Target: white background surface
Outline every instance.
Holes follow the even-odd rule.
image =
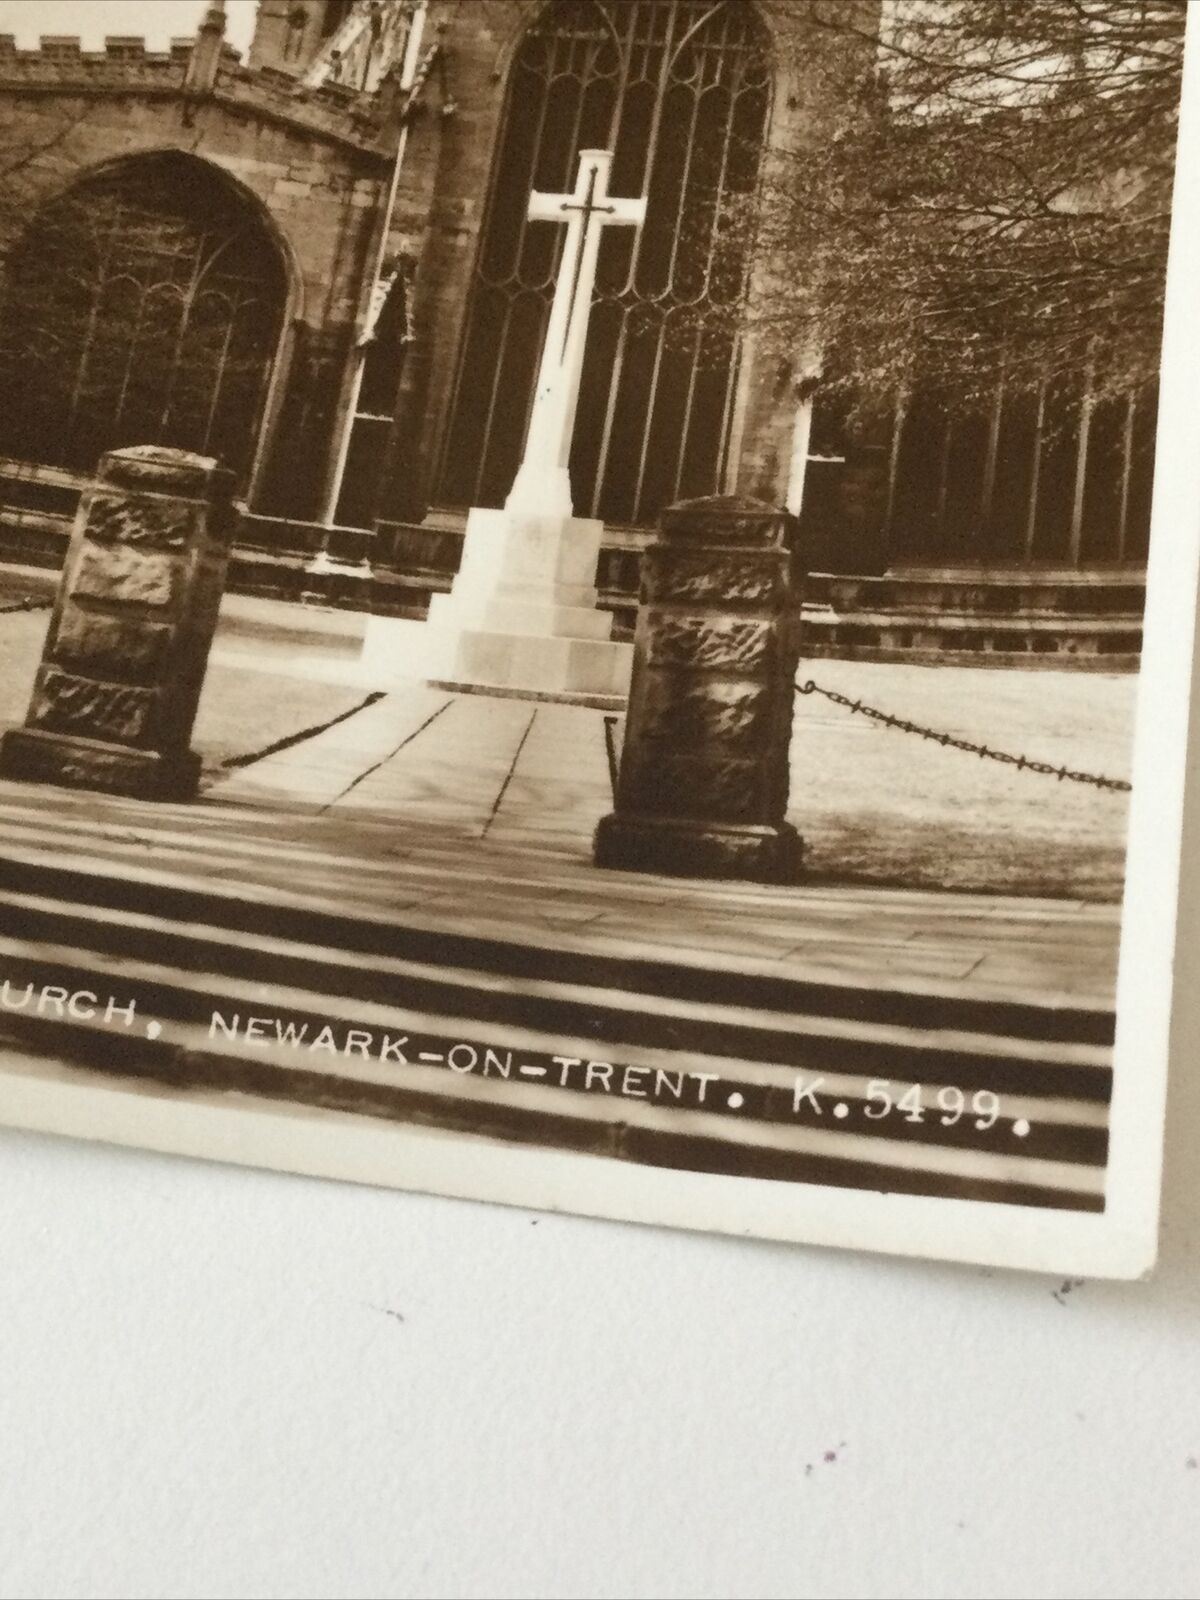
[[[1186,890],[1161,1268],[1150,1284],[1080,1283],[664,1232],[351,1188],[0,1131],[0,1596],[1010,1596],[1194,1596],[1200,1584],[1200,1014],[1195,979],[1200,883]],[[1200,865],[1200,795],[1192,796],[1188,850]]]

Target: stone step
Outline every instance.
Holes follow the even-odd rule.
[[[1136,670],[1141,650],[1145,575],[1134,569],[1082,571],[942,568],[894,570],[880,576],[812,575],[806,589],[805,650],[814,656],[861,660],[1024,668],[1046,666],[1119,672]]]
[[[193,832],[165,862],[161,844],[149,864],[144,843],[110,828],[35,830],[6,821],[0,890],[78,909],[88,920],[149,915],[247,937],[274,937],[444,970],[494,975],[501,983],[584,986],[674,1003],[750,1009],[757,1015],[820,1017],[837,1026],[938,1030],[942,1035],[981,1033],[1065,1046],[1106,1047],[1112,1043],[1112,1008],[1049,996],[1035,999],[947,991],[935,984],[890,978],[883,970],[862,981],[777,971],[773,964],[697,951],[691,956],[628,944],[616,954],[563,927],[466,930],[444,917],[421,914],[422,887],[456,883],[453,857],[425,863],[415,871],[389,862],[390,887],[358,880],[348,865],[282,852],[279,881],[266,880],[247,856],[272,851],[271,842],[249,836],[243,848]],[[508,875],[493,871],[486,886],[477,884],[468,864],[459,879],[469,912],[472,893],[502,892],[511,904],[544,893],[560,871],[552,860],[530,869],[518,853]],[[1108,939],[1107,925],[1081,915],[1075,938],[1080,947]],[[302,861],[315,887],[306,893],[295,888]],[[593,872],[598,905],[611,880]],[[201,876],[194,865],[198,847],[211,870]],[[245,893],[246,876],[260,877],[254,895]],[[992,938],[1004,938],[1004,926],[995,922]]]
[[[683,925],[672,946],[679,960],[721,964],[720,951],[688,955],[697,934],[716,918],[730,927],[739,970],[779,976],[775,959],[755,960],[755,945],[736,933],[738,918],[750,917],[758,939],[775,930],[792,947],[798,934],[834,952],[849,939],[880,951],[911,949],[941,934],[956,946],[982,938],[993,951],[1052,939],[1055,952],[1087,952],[1100,958],[1083,988],[1073,975],[1071,993],[1054,1001],[1047,972],[1038,986],[1040,1015],[1049,1004],[1075,1006],[1081,994],[1093,997],[1087,1009],[1108,1014],[1115,974],[1118,914],[1111,904],[991,895],[809,884],[801,890],[740,882],[711,883],[593,870],[589,852],[547,830],[504,843],[422,818],[412,827],[393,813],[355,818],[291,815],[282,835],[277,805],[259,809],[234,800],[235,781],[221,780],[198,806],[147,806],[88,795],[0,786],[0,857],[47,867],[60,866],[66,849],[78,870],[185,888],[195,885],[198,849],[203,851],[203,889],[222,894],[261,890],[300,912],[328,911],[331,887],[340,907],[387,921],[390,911],[424,905],[440,890],[437,926],[445,926],[447,901],[457,917],[474,917],[478,906],[508,905],[507,922],[488,921],[488,932],[501,938],[512,925],[544,935],[552,925],[555,949],[561,948],[562,925],[585,928],[618,909],[642,924],[633,941],[622,936],[621,956],[665,930],[654,925],[655,914]],[[1011,985],[987,997],[1024,1001],[1026,985]],[[871,977],[874,987],[896,987],[881,969]],[[305,755],[301,746],[271,762]],[[397,724],[410,726],[419,706]],[[916,969],[909,967],[903,981],[911,985]]]
[[[939,661],[949,664],[1092,666],[1097,670],[1121,671],[1137,665],[1142,639],[1141,617],[1125,613],[1004,616],[951,610],[944,611],[843,609],[835,605],[825,608],[805,607],[803,632],[805,652],[817,656],[886,661]]]
[[[264,1107],[274,1100],[468,1135],[708,1172],[1094,1210],[1102,1205],[1113,1021],[1106,977],[1113,934],[1110,908],[989,897],[683,883],[595,870],[553,847],[482,846],[436,828],[289,818],[209,797],[189,807],[0,786],[0,973],[9,981],[0,1006],[0,1047],[30,1052],[22,1072],[145,1084],[206,1103],[229,1092]],[[914,938],[999,957],[1001,977],[927,977]],[[820,943],[819,962],[769,959],[768,938],[789,927]],[[737,953],[714,949],[703,934],[713,917],[745,919]],[[910,1109],[876,1121],[879,1084],[885,1078]],[[985,1109],[964,1118],[934,1102],[946,1086]],[[104,1021],[104,1000],[135,1012]],[[1025,954],[1016,969],[1003,953],[1016,943]],[[821,1080],[817,1109],[802,1088]]]
[[[0,561],[19,567],[37,567],[57,571],[63,565],[70,536],[72,518],[51,512],[0,505]]]
[[[833,627],[844,625],[875,628],[935,630],[945,633],[983,634],[999,637],[1009,633],[1013,638],[1064,633],[1065,618],[1041,613],[1025,615],[1018,618],[966,611],[897,609],[889,611],[846,610],[806,607],[804,614],[805,623],[811,627]],[[1141,617],[1134,613],[1108,613],[1100,614],[1072,615],[1069,620],[1072,632],[1089,636],[1141,634]]]
[[[791,1000],[791,1011],[768,1013],[743,986],[703,983],[699,969],[592,961],[571,971],[569,951],[457,936],[432,947],[428,929],[358,916],[294,921],[289,906],[208,893],[198,875],[190,888],[171,892],[146,880],[16,864],[15,877],[56,893],[31,893],[4,874],[4,918],[21,936],[0,939],[6,979],[0,1041],[111,1079],[144,1078],[186,1093],[239,1092],[469,1133],[696,1170],[1095,1210],[1102,1205],[1110,1069],[1106,1046],[1038,1038],[1037,1007],[1025,1012],[1026,1038],[995,1030],[963,1034],[922,997],[908,996],[908,1020],[865,1021],[827,986],[777,985],[772,998]],[[869,1118],[871,1078],[929,1085],[911,1117]],[[993,1092],[997,1115],[952,1116],[934,1104],[936,1088]],[[1012,1010],[996,1006],[972,1020],[1009,1023]],[[135,1012],[105,1019],[105,998]],[[797,1075],[816,1090],[797,1098]],[[884,1008],[905,1008],[893,993]]]
[[[1050,573],[1035,568],[1015,571],[890,571],[878,577],[813,573],[809,579],[808,598],[840,608],[863,610],[931,609],[986,614],[1104,614],[1115,612],[1140,615],[1144,607],[1145,579],[1141,571],[1088,569]]]
[[[906,597],[902,604],[858,606],[852,604],[820,603],[806,596],[804,615],[816,618],[829,615],[855,621],[910,622],[914,625],[938,625],[985,628],[1009,628],[1022,631],[1061,630],[1067,625],[1081,630],[1128,629],[1141,630],[1143,619],[1141,607],[1124,609],[1116,605],[1081,608],[1026,607],[1016,610],[940,602],[923,604]]]
[[[1038,652],[1031,649],[960,649],[941,644],[923,645],[882,645],[840,641],[805,633],[805,653],[812,658],[898,664],[959,666],[996,669],[1074,671],[1119,674],[1137,673],[1140,666],[1140,652],[1118,651],[1101,653],[1072,648],[1070,642],[1052,651]]]
[[[273,989],[331,991],[343,1000],[403,1008],[475,1024],[535,1028],[547,1037],[597,1038],[611,1043],[686,1050],[694,1058],[721,1055],[790,1067],[855,1066],[883,1075],[912,1069],[916,1054],[943,1080],[1017,1090],[1031,1084],[1090,1099],[1108,1087],[1108,1048],[1102,1045],[1019,1038],[995,1032],[967,1032],[921,1022],[879,1022],[794,1009],[774,1010],[706,998],[694,978],[692,994],[654,994],[615,984],[601,961],[575,981],[534,977],[527,971],[496,972],[481,964],[459,966],[319,943],[157,914],[66,906],[50,897],[0,893],[0,905],[22,933],[21,941],[0,940],[0,951],[10,974],[28,963],[22,949],[31,939],[39,945],[39,960],[79,959],[79,952],[118,953],[123,976],[159,965],[221,978],[234,987],[264,983]],[[538,953],[522,951],[517,967],[534,967]]]
[[[403,1036],[404,1060],[388,1055],[398,1037],[324,1023],[319,1039],[290,1045],[213,1041],[207,1028],[171,1024],[154,1039],[77,1022],[6,1015],[0,1018],[0,1048],[10,1086],[21,1076],[154,1089],[161,1086],[176,1100],[207,1105],[229,1093],[246,1112],[265,1111],[272,1102],[389,1121],[420,1129],[691,1172],[1092,1212],[1103,1210],[1107,1134],[1092,1105],[1017,1096],[1000,1098],[996,1132],[979,1133],[969,1118],[943,1129],[932,1105],[917,1125],[898,1115],[885,1136],[866,1117],[861,1085],[835,1074],[822,1075],[817,1112],[805,1100],[795,1110],[794,1089],[745,1083],[727,1063],[719,1084],[696,1063],[659,1068],[627,1062],[562,1057],[560,1040],[554,1058],[517,1043],[476,1046],[450,1035]],[[1022,1141],[1011,1133],[1016,1123],[1030,1127]],[[1027,1153],[1036,1134],[1039,1154]]]

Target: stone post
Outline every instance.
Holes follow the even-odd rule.
[[[677,504],[663,513],[660,535],[644,554],[631,686],[615,810],[597,826],[594,857],[599,866],[690,876],[790,883],[799,875],[801,839],[785,818],[789,778],[788,754],[799,643],[800,582],[790,543],[796,529],[793,517],[768,505],[739,497],[713,497]]]
[[[25,726],[9,732],[0,745],[0,776],[153,799],[189,799],[197,791],[201,758],[188,748],[223,589],[234,524],[232,475],[212,459],[177,450],[142,445],[103,455],[95,481],[83,495]]]
[[[221,61],[226,25],[225,0],[212,0],[198,28],[185,73],[184,88],[186,94],[199,95],[210,94],[215,85]]]

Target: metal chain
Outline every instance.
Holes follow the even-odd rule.
[[[817,684],[813,679],[795,682],[795,690],[802,695],[817,694],[846,709],[883,725],[933,741],[942,746],[959,750],[1040,775],[1054,776],[1057,780],[1084,784],[1098,789],[1117,792],[1130,792],[1132,787],[1129,782],[1070,769],[1066,767],[1011,754],[914,723]]]

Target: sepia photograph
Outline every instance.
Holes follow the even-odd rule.
[[[1154,1263],[1200,514],[1193,390],[1200,126],[1179,142],[1187,5],[1170,0],[0,0],[0,1121],[25,1128],[383,1185],[672,1226],[1128,1278]]]

